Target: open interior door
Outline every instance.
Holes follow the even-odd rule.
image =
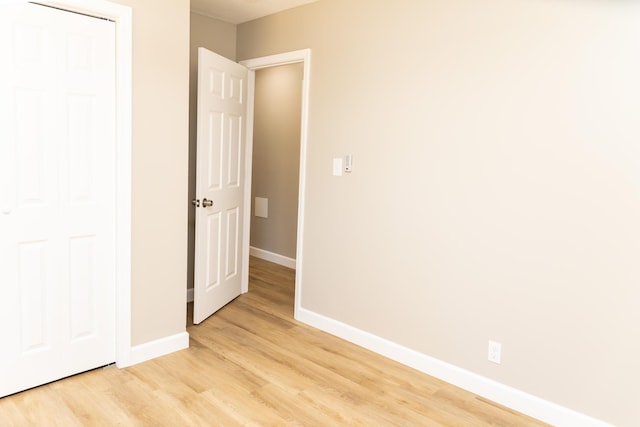
[[[196,185],[196,223],[194,281],[194,325],[201,322],[241,293],[241,277],[243,257],[242,236],[244,193],[245,122],[246,118],[247,80],[248,72],[246,68],[204,48],[198,48],[197,150]]]

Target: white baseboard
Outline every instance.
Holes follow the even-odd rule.
[[[194,300],[194,288],[187,288],[187,303],[193,302]]]
[[[309,325],[334,335],[420,371],[512,409],[555,426],[570,427],[613,427],[604,422],[553,403],[442,361],[402,346],[367,332],[300,307],[296,312],[296,319]]]
[[[296,269],[296,260],[285,256],[254,247],[250,247],[250,255],[268,261],[287,267],[292,269]]]
[[[189,347],[189,336],[186,331],[181,333],[170,336],[132,347],[131,350],[129,362],[127,366],[129,366],[144,362],[152,359],[158,357],[178,351]]]

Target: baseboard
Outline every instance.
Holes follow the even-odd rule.
[[[193,302],[194,300],[194,288],[188,288],[187,291],[187,303]]]
[[[184,349],[189,348],[189,336],[186,331],[181,333],[170,336],[132,347],[131,350],[128,366],[140,363]]]
[[[427,374],[517,411],[552,425],[567,427],[613,427],[604,422],[553,403],[442,361],[402,346],[367,332],[300,307],[296,312],[296,319],[309,325],[346,340]]]
[[[285,256],[254,247],[250,247],[250,255],[268,261],[287,267],[292,269],[296,269],[296,260]]]

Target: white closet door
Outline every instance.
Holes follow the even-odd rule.
[[[0,56],[3,65],[0,93],[0,397],[115,361],[115,26],[113,22],[32,4],[14,3],[0,6]]]

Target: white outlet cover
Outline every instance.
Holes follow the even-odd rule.
[[[497,364],[501,364],[501,343],[494,341],[489,341],[488,344],[488,359],[489,361]]]

